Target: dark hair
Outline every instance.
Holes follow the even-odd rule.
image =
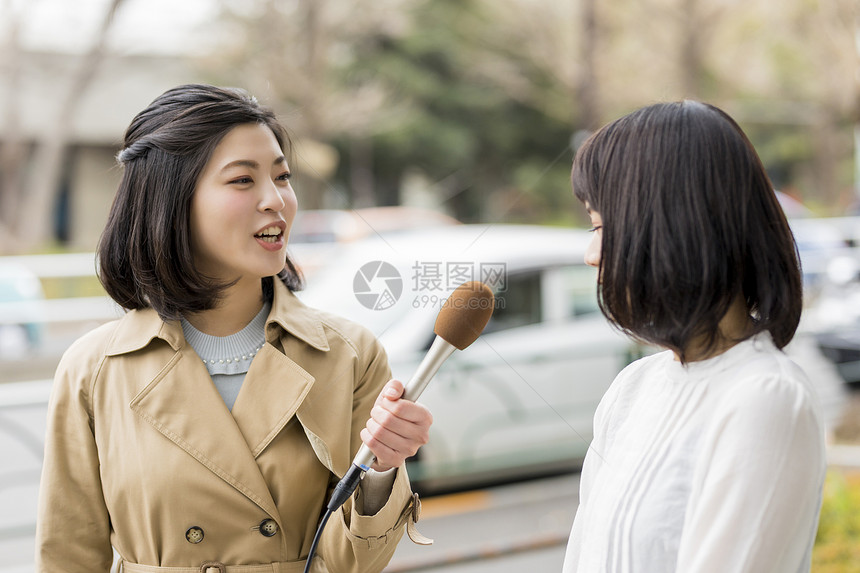
[[[673,349],[684,362],[691,340],[703,335],[707,350],[712,350],[720,337],[718,324],[738,295],[742,295],[753,323],[749,337],[767,329],[780,349],[792,339],[798,325],[802,308],[802,286],[798,255],[793,235],[758,155],[737,122],[715,106],[693,101],[649,105],[605,126],[589,138],[578,151],[573,163],[572,184],[576,197],[598,212],[602,219],[602,251],[599,272],[599,302],[604,315],[624,332],[642,341]]]
[[[164,92],[133,119],[125,134],[123,148],[116,156],[124,172],[98,247],[100,281],[110,296],[125,309],[154,308],[164,320],[176,319],[185,314],[213,308],[226,284],[221,284],[200,273],[194,266],[190,236],[190,205],[198,179],[217,145],[230,130],[239,125],[253,123],[265,125],[273,132],[282,151],[289,147],[289,135],[272,112],[243,90],[202,85],[182,85]],[[288,256],[285,267],[277,276],[291,290],[301,289],[301,274]],[[271,298],[273,289],[271,276],[263,279],[262,295]]]

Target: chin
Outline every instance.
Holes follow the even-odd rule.
[[[264,277],[273,276],[277,275],[286,268],[286,263],[285,261],[278,265],[274,265],[269,267],[262,276]]]

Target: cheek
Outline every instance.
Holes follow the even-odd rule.
[[[282,214],[288,224],[290,226],[297,212],[298,207],[297,198],[295,193],[291,186],[282,195],[283,200],[285,205]]]
[[[237,194],[230,194],[208,193],[204,190],[193,197],[190,209],[190,227],[192,252],[196,256],[210,256],[216,251],[223,247],[224,241],[227,237],[232,235],[232,229],[241,230],[248,226],[239,216],[246,211],[244,204],[245,198]]]
[[[243,216],[256,213],[256,204],[253,195],[249,193],[211,193],[197,197],[192,200],[191,211],[192,223],[196,222],[204,231],[214,227],[220,227],[222,231],[234,226],[238,228],[244,223]]]

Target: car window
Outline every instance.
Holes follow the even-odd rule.
[[[566,317],[577,317],[600,312],[596,296],[597,270],[584,264],[559,268],[560,286],[567,304]]]
[[[504,288],[496,293],[496,303],[492,318],[484,332],[490,332],[539,323],[542,319],[541,275],[539,271],[508,275]]]
[[[544,269],[542,289],[543,297],[543,321],[551,323],[566,322],[600,313],[596,296],[597,270],[582,264],[572,264]]]

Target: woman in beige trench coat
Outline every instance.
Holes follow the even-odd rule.
[[[51,400],[37,531],[37,562],[39,572],[89,573],[109,570],[116,554],[127,573],[206,573],[302,572],[321,513],[333,486],[346,471],[363,440],[378,460],[353,496],[326,526],[312,568],[318,572],[381,572],[417,511],[402,462],[426,442],[432,418],[424,406],[399,399],[403,384],[391,380],[385,352],[367,329],[303,305],[292,292],[300,286],[300,277],[286,254],[286,241],[296,208],[286,157],[287,136],[273,114],[242,91],[189,84],[163,93],[130,124],[119,159],[125,170],[99,250],[101,279],[108,292],[129,313],[81,338],[67,351],[58,368]],[[192,335],[215,343],[239,332],[259,337],[260,343],[241,355],[218,358],[191,344]]]

